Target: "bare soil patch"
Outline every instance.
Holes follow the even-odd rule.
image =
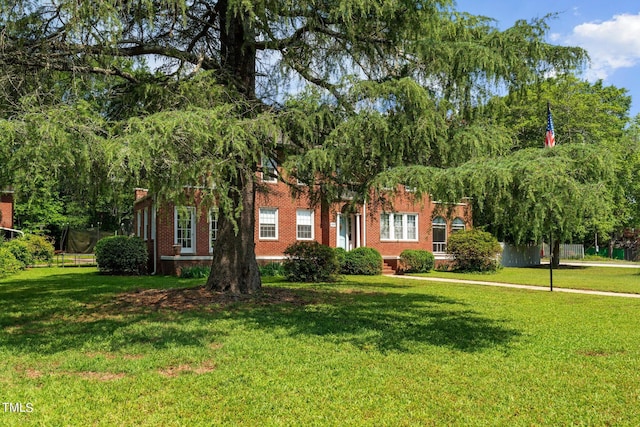
[[[313,302],[302,293],[296,292],[288,289],[274,288],[266,288],[254,294],[246,295],[235,295],[207,290],[204,286],[188,288],[152,289],[136,290],[116,295],[115,304],[122,308],[132,307],[149,308],[156,310],[186,311],[195,310],[202,310],[215,311],[228,308],[240,303],[244,305],[263,306],[281,304],[288,304],[298,306],[306,305]]]

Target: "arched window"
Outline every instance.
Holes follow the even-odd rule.
[[[437,217],[433,219],[432,229],[433,251],[435,253],[441,253],[446,251],[446,242],[447,230],[446,221],[441,217]]]
[[[464,231],[465,229],[465,225],[464,220],[463,220],[460,218],[455,218],[452,223],[452,233],[454,233],[460,231]]]

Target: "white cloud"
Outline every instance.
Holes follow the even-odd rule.
[[[568,44],[580,46],[587,50],[591,59],[591,66],[587,73],[586,77],[590,79],[604,79],[618,68],[632,67],[640,63],[640,12],[636,15],[628,14],[615,15],[611,20],[600,22],[592,22],[580,24],[574,28],[572,33],[567,40]]]

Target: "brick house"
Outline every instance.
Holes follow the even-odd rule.
[[[413,200],[412,194],[403,187],[393,201],[393,212],[386,212],[366,203],[349,210],[349,200],[334,203],[326,209],[311,206],[307,197],[292,198],[287,184],[268,176],[258,176],[260,180],[270,188],[267,194],[260,193],[256,194],[255,215],[256,220],[255,237],[255,252],[259,264],[282,261],[285,248],[296,241],[317,241],[331,247],[341,247],[348,250],[363,246],[375,248],[382,254],[387,270],[396,270],[400,253],[406,249],[422,249],[434,252],[436,262],[446,260],[447,235],[471,226],[471,207],[467,202],[445,207],[424,197],[419,201]],[[158,204],[152,194],[144,189],[136,189],[134,205],[134,233],[147,242],[149,253],[149,271],[162,274],[178,274],[181,267],[192,265],[210,265],[212,252],[217,236],[217,218],[215,212],[198,209],[195,202],[191,205],[177,206],[171,203]],[[446,210],[447,215],[437,213]]]
[[[14,206],[14,202],[13,191],[9,189],[5,190],[0,190],[0,228],[13,229]]]

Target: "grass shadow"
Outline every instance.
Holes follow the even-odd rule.
[[[162,300],[154,289],[167,289],[165,296],[182,297],[188,291],[194,294],[193,289],[175,290],[186,283],[175,278],[150,277],[126,279],[80,272],[46,275],[26,280],[0,283],[0,345],[25,353],[50,354],[68,350],[80,350],[89,345],[100,346],[111,351],[125,350],[133,345],[154,349],[181,346],[203,346],[230,332],[217,328],[216,319],[238,321],[270,333],[285,333],[290,336],[312,337],[336,343],[347,343],[364,350],[414,352],[422,345],[439,346],[466,352],[475,352],[493,348],[505,349],[521,334],[505,321],[488,317],[464,302],[450,298],[411,291],[411,285],[384,278],[351,279],[347,282],[307,285],[272,283],[265,286],[261,294],[238,300],[225,296],[220,304],[220,295],[203,295],[205,305],[184,310],[176,309],[176,304],[166,307],[156,304],[136,304],[136,299],[145,293],[131,292],[137,289],[153,289],[154,301]],[[126,305],[116,303],[124,291],[132,298]]]
[[[474,310],[464,303],[450,298],[419,293],[377,292],[353,290],[353,283],[337,285],[328,283],[325,288],[317,285],[309,289],[299,288],[295,291],[312,303],[295,307],[283,305],[241,310],[240,317],[254,327],[269,330],[285,328],[289,336],[315,336],[337,343],[351,343],[357,348],[377,350],[383,352],[395,351],[410,352],[422,344],[445,347],[466,352],[474,352],[492,348],[507,348],[511,342],[522,334],[509,326],[507,321],[489,318]],[[377,287],[384,288],[383,283],[378,283]]]

